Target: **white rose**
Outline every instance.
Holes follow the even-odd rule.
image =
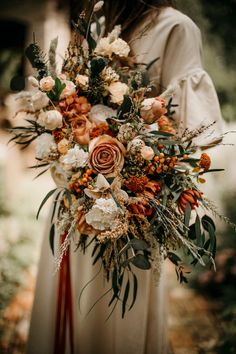
[[[112,53],[113,53],[118,56],[123,57],[127,57],[129,55],[130,49],[129,45],[123,40],[120,38],[119,38],[115,40],[111,43],[111,49]]]
[[[61,157],[60,161],[64,164],[66,169],[79,168],[81,168],[85,166],[87,162],[89,154],[82,149],[77,145],[73,148],[68,150],[67,154]]]
[[[52,135],[47,133],[44,133],[40,135],[36,140],[35,154],[36,158],[41,159],[47,159],[52,151],[56,151],[57,147],[56,143],[55,143]]]
[[[32,93],[31,99],[32,111],[34,112],[46,107],[49,103],[49,99],[46,94],[42,92],[37,90],[37,91]]]
[[[66,86],[63,90],[60,96],[61,99],[65,98],[71,95],[76,91],[76,87],[74,83],[71,81],[67,80],[63,80],[62,83],[65,84],[66,84]]]
[[[102,198],[98,198],[100,199],[97,199],[91,210],[85,215],[86,222],[90,225],[92,225],[95,229],[100,230],[102,231],[107,229],[111,229],[114,221],[117,217],[119,214],[119,210],[113,198],[106,199]]]
[[[89,113],[89,118],[92,123],[99,124],[105,122],[106,122],[106,118],[108,118],[113,117],[117,115],[117,111],[111,108],[101,104],[97,104],[92,107]]]
[[[89,79],[88,76],[84,75],[79,75],[79,73],[76,77],[75,82],[76,80],[76,85],[80,87],[81,87],[81,89],[85,90],[89,89],[88,88]]]
[[[141,155],[143,158],[144,159],[150,161],[148,160],[152,160],[155,154],[152,148],[148,146],[145,146],[141,148]]]
[[[50,76],[48,76],[43,78],[42,78],[39,83],[40,87],[40,88],[42,91],[46,91],[47,92],[52,90],[55,84],[55,83],[54,79]]]
[[[124,95],[128,93],[128,86],[124,83],[122,83],[118,81],[119,82],[114,82],[110,84],[110,85],[106,87],[107,90],[110,94],[111,102],[119,104],[123,103]]]
[[[46,129],[53,130],[57,128],[61,128],[63,124],[62,123],[62,116],[60,112],[56,110],[52,110],[48,111],[39,113],[38,122],[40,125],[45,127]]]

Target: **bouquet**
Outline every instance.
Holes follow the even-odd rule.
[[[201,127],[194,131],[178,131],[173,119],[175,105],[170,92],[165,92],[160,96],[153,96],[153,88],[148,79],[148,71],[157,58],[147,64],[136,63],[130,52],[130,46],[119,37],[121,28],[117,26],[106,36],[102,36],[100,22],[95,15],[103,2],[97,2],[87,23],[83,13],[74,25],[74,33],[61,70],[57,71],[55,58],[57,39],[52,40],[47,59],[35,41],[26,50],[26,54],[38,76],[29,78],[34,89],[17,93],[20,110],[25,112],[27,125],[13,128],[14,135],[11,140],[26,147],[35,140],[35,156],[37,163],[33,168],[43,168],[39,175],[50,169],[57,186],[46,195],[39,208],[38,215],[45,202],[53,195],[54,199],[49,240],[53,254],[55,237],[61,237],[60,248],[55,260],[58,268],[72,241],[86,253],[88,247],[94,247],[91,262],[101,262],[106,280],[111,283],[111,299],[109,305],[122,301],[122,315],[134,305],[138,288],[137,267],[145,271],[151,268],[158,279],[163,259],[169,259],[174,263],[179,281],[187,283],[185,268],[179,255],[183,254],[190,264],[200,263],[204,265],[209,262],[214,265],[216,246],[215,224],[207,212],[216,212],[212,204],[203,194],[200,187],[204,180],[203,175],[217,170],[211,169],[211,158],[206,152],[198,154],[197,137],[210,127]]]

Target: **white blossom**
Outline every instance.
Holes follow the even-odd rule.
[[[60,112],[56,110],[51,110],[45,112],[43,111],[39,114],[37,123],[38,122],[42,127],[43,125],[46,129],[53,130],[57,128],[61,128],[63,124],[62,120],[62,116]]]
[[[104,230],[111,229],[114,221],[118,216],[119,214],[119,209],[116,204],[113,198],[106,199],[104,198],[98,198],[100,199],[96,199],[95,203],[90,211],[85,215],[86,221],[89,225],[92,225],[95,229],[103,231]]]
[[[35,154],[36,158],[41,159],[47,159],[52,151],[55,151],[57,148],[57,146],[52,135],[47,133],[43,133],[36,139]]]
[[[77,145],[75,145],[75,147],[71,149],[68,150],[67,154],[61,157],[60,161],[64,164],[67,169],[76,168],[81,168],[85,166],[88,159],[89,154],[82,149]]]

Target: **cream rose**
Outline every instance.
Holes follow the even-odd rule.
[[[113,82],[108,86],[106,88],[110,95],[111,101],[112,102],[117,104],[121,104],[123,102],[124,96],[124,95],[128,93],[128,86],[124,83],[117,81],[118,82]]]
[[[79,73],[76,77],[75,81],[77,86],[78,86],[82,89],[85,90],[89,89],[88,88],[89,79],[88,76],[84,75],[79,75]]]
[[[57,128],[61,128],[63,124],[62,117],[61,113],[59,111],[55,110],[49,110],[51,111],[41,112],[38,117],[38,121],[37,121],[40,125],[45,127],[46,129],[53,130]]]
[[[154,122],[164,114],[167,112],[166,107],[166,103],[164,99],[159,97],[154,97],[156,98],[148,98],[143,101],[141,107],[141,116],[145,122],[145,123],[150,124],[154,123]]]
[[[92,169],[98,173],[100,173],[108,177],[116,176],[122,169],[124,164],[124,155],[127,153],[124,147],[118,140],[107,135],[105,135],[94,139],[90,142],[89,149],[89,164]]]
[[[112,117],[116,117],[117,113],[117,111],[111,108],[101,104],[97,104],[92,107],[90,112],[89,113],[89,117],[90,121],[96,124],[98,124],[106,122],[106,119]]]
[[[86,115],[80,115],[73,119],[72,124],[72,130],[74,138],[74,139],[78,144],[83,145],[88,145],[90,141],[90,130],[92,129],[93,125],[87,118]]]
[[[148,146],[145,146],[141,148],[141,155],[143,158],[144,159],[150,161],[148,160],[152,160],[155,154],[152,148]]]
[[[68,150],[67,154],[62,157],[61,158],[60,160],[63,164],[66,170],[70,170],[73,168],[81,168],[85,166],[88,158],[88,152],[86,152],[78,146],[77,145],[73,148]]]
[[[76,86],[75,85],[72,81],[66,80],[62,80],[62,83],[66,84],[66,86],[63,90],[60,96],[61,99],[65,98],[72,95],[76,90]]]
[[[53,78],[51,76],[47,76],[47,77],[42,78],[39,83],[39,86],[41,90],[47,92],[52,90],[55,84],[55,82]]]

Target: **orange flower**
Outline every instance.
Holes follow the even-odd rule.
[[[211,159],[208,154],[204,153],[202,153],[201,156],[200,163],[199,161],[199,166],[205,170],[206,171],[208,171],[211,165]]]
[[[58,143],[64,138],[64,134],[63,134],[62,130],[54,130],[53,132],[52,130],[52,134],[54,138],[54,140],[57,144]]]
[[[90,111],[91,107],[91,105],[88,101],[86,97],[82,96],[78,97],[76,93],[74,93],[74,94],[60,101],[59,106],[62,114],[65,118],[72,119],[73,117],[77,117],[77,115],[82,114],[86,114]]]
[[[101,123],[99,124],[90,131],[90,136],[92,139],[99,136],[106,134],[112,136],[112,132],[111,132],[107,123]]]
[[[130,190],[135,193],[142,193],[144,191],[145,187],[149,180],[146,176],[139,177],[133,176],[132,176],[124,183],[126,187]]]
[[[90,131],[92,128],[92,124],[87,118],[85,115],[78,115],[77,117],[73,119],[71,124],[72,126],[72,131],[74,136],[74,140],[81,145],[88,145],[90,141]]]
[[[174,133],[174,129],[171,122],[167,116],[163,115],[157,120],[158,126],[160,131],[162,131],[170,133]]]
[[[147,200],[143,199],[143,201],[138,203],[139,204],[134,203],[129,205],[128,208],[128,209],[132,214],[148,216],[152,215],[155,211],[154,208],[153,208],[149,205]]]
[[[202,197],[201,195],[204,193],[201,193],[194,189],[189,189],[182,192],[178,200],[178,206],[180,211],[184,213],[186,208],[187,203],[189,203],[191,207],[191,209],[194,209],[199,206],[198,204],[198,200],[203,198]]]

